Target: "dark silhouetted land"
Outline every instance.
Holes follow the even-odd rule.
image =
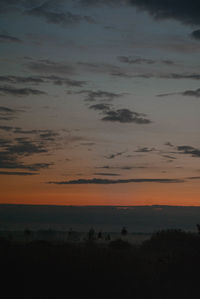
[[[91,234],[85,242],[51,242],[42,240],[28,241],[29,231],[24,232],[27,237],[27,241],[19,242],[1,236],[0,247],[0,264],[3,277],[1,284],[1,298],[6,299],[26,298],[49,299],[71,298],[75,299],[84,298],[113,298],[164,299],[191,298],[198,299],[200,295],[199,279],[200,263],[200,236],[196,233],[190,233],[179,230],[165,230],[153,234],[150,239],[145,241],[140,245],[134,245],[123,239],[110,240],[106,243],[98,243]]]

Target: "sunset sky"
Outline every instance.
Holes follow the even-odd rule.
[[[170,1],[161,0],[0,0],[0,174],[0,203],[46,204],[67,205],[177,205],[200,206],[200,115],[200,2],[179,0]]]

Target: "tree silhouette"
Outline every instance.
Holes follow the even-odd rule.
[[[107,234],[105,239],[106,241],[110,241],[111,239],[110,234]]]
[[[98,239],[102,239],[102,232],[100,230],[98,234]]]
[[[126,236],[128,232],[126,228],[124,226],[121,231],[121,235],[124,236]]]
[[[95,230],[92,228],[91,227],[88,233],[88,240],[90,241],[94,241],[95,239]]]
[[[198,234],[200,234],[200,224],[195,225],[197,226]]]
[[[25,229],[24,232],[24,234],[26,242],[29,242],[32,234],[32,231],[29,229]]]

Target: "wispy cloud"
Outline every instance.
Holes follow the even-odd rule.
[[[72,87],[82,87],[87,83],[86,81],[78,80],[77,80],[70,78],[52,75],[48,76],[26,76],[28,77],[20,76],[15,76],[9,75],[7,76],[0,76],[0,82],[5,82],[11,84],[31,84],[36,85],[50,83],[57,85],[64,85]]]
[[[104,157],[107,159],[113,159],[124,154],[126,152],[116,152],[118,153],[111,154],[107,156]]]
[[[50,6],[48,1],[46,2],[45,2],[41,5],[30,10],[25,11],[26,14],[44,19],[46,21],[49,23],[54,24],[61,25],[65,26],[76,25],[82,22],[86,22],[90,24],[94,24],[95,22],[94,18],[90,16],[86,15],[75,14],[69,11],[63,12],[65,11],[59,11],[58,9],[54,9]]]
[[[12,86],[8,85],[3,85],[5,86],[0,86],[0,92],[1,94],[5,94],[17,96],[21,96],[36,95],[43,95],[47,93],[45,92],[40,90],[29,88],[16,88]]]
[[[186,90],[183,92],[168,93],[156,95],[159,97],[165,97],[173,95],[177,95],[188,96],[199,98],[200,96],[200,88],[199,88],[195,90]]]
[[[65,181],[57,181],[59,182],[51,181],[47,183],[50,184],[60,185],[83,184],[98,184],[102,185],[111,184],[117,184],[136,183],[183,183],[184,181],[185,180],[177,179],[165,179],[157,178],[151,179],[145,178],[127,179],[123,179],[115,180],[105,179],[93,178],[91,179],[81,179]]]
[[[0,120],[4,120],[9,121],[15,119],[19,113],[20,113],[25,111],[20,109],[15,109],[4,106],[0,106]],[[4,129],[5,130],[9,131],[9,127],[7,126],[1,126],[1,130],[3,127]]]
[[[22,43],[22,40],[18,38],[11,35],[5,34],[0,34],[0,43],[10,42],[15,43]]]
[[[156,149],[155,148],[141,147],[142,148],[138,148],[135,152],[146,153],[156,151]]]
[[[156,63],[156,61],[151,59],[148,59],[140,57],[123,56],[122,56],[119,56],[117,57],[120,62],[130,64],[141,64],[145,63],[148,64],[152,64]]]
[[[85,94],[85,101],[89,101],[90,102],[99,100],[106,101],[111,101],[115,99],[123,97],[125,95],[122,93],[117,93],[111,92],[100,90],[95,91],[89,90],[83,90],[79,92],[76,93],[81,94]]]
[[[95,173],[94,174],[94,175],[103,176],[120,176],[120,174],[114,173],[100,173],[102,172],[98,173],[99,172]]]
[[[9,175],[20,176],[30,176],[37,175],[40,173],[33,172],[35,173],[31,172],[21,172],[9,171],[11,172],[5,171],[0,171],[0,175],[7,175],[11,176]]]
[[[38,73],[44,74],[48,76],[51,74],[56,75],[54,74],[65,75],[74,75],[75,73],[75,68],[70,64],[60,62],[56,62],[46,59],[40,59],[42,60],[35,61],[31,61],[25,64],[31,70]]]
[[[183,146],[178,146],[176,147],[177,151],[181,153],[182,154],[189,155],[193,157],[197,157],[200,158],[200,149],[190,146],[186,145],[181,145]]]

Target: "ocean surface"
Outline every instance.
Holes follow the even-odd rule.
[[[33,230],[48,229],[60,231],[68,231],[71,229],[75,231],[86,232],[92,227],[97,231],[103,231],[119,233],[123,227],[126,227],[129,233],[151,233],[163,229],[180,229],[188,231],[196,231],[196,224],[200,223],[200,207],[159,206],[133,206],[129,207],[115,206],[64,206],[16,205],[0,204],[0,230],[21,230],[28,229]]]

